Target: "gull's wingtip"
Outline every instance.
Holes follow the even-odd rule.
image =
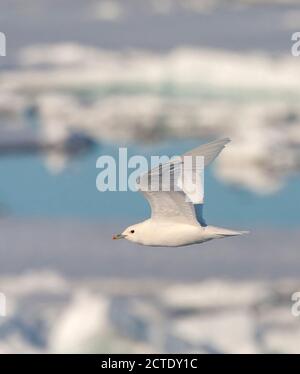
[[[231,139],[228,137],[223,137],[225,138],[221,138],[213,140],[208,143],[202,145],[210,145],[214,144],[227,143],[231,142]]]
[[[218,141],[215,142],[223,143],[224,145],[229,143],[230,141],[231,143],[231,139],[229,137],[223,138]]]
[[[203,146],[210,147],[225,147],[229,142],[230,144],[231,140],[229,137],[224,137],[226,138],[217,139],[213,141],[212,141],[209,143],[204,144]]]
[[[210,163],[214,161],[214,160],[231,140],[229,137],[224,138],[220,139],[202,145],[184,154],[184,156],[203,156],[204,158],[204,166],[207,167]]]

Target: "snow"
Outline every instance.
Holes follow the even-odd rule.
[[[300,111],[298,103],[300,95],[299,65],[297,60],[289,55],[274,56],[255,52],[240,53],[221,50],[181,47],[162,53],[139,50],[109,51],[72,43],[37,45],[25,48],[21,53],[18,69],[0,72],[0,81],[3,92],[0,97],[0,116],[2,127],[7,121],[7,116],[18,118],[34,108],[41,135],[53,141],[61,141],[74,131],[85,134],[99,142],[145,144],[173,138],[183,139],[188,138],[215,138],[228,136],[234,141],[216,162],[215,172],[217,177],[229,184],[236,185],[262,195],[273,194],[283,187],[288,177],[299,172],[300,128]],[[68,159],[58,155],[50,155],[46,164],[53,170],[61,170]]]
[[[97,353],[105,352],[116,353],[134,352],[139,353],[163,352],[240,353],[299,353],[300,324],[298,318],[291,314],[291,294],[297,290],[299,279],[285,279],[274,281],[233,281],[222,279],[214,279],[183,284],[164,281],[140,281],[115,279],[109,280],[99,279],[70,280],[50,271],[40,271],[17,276],[1,277],[1,291],[6,295],[8,307],[7,316],[0,318],[0,352],[5,353],[27,352],[86,353],[90,352]]]

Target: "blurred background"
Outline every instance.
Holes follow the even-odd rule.
[[[0,317],[0,353],[52,352],[72,353],[300,353],[300,319],[292,314],[292,293],[300,291],[299,214],[300,162],[300,59],[291,55],[291,35],[300,29],[300,6],[296,0],[144,0],[27,0],[0,0],[0,29],[7,37],[7,57],[0,57],[0,289],[7,299],[7,317]],[[130,192],[99,192],[96,188],[96,160],[101,154],[117,157],[119,147],[127,146],[129,155],[177,155],[204,142],[228,136],[233,140],[206,174],[206,220],[214,225],[251,230],[251,235],[182,248],[147,248],[124,241],[112,241],[111,236],[147,216],[150,210],[141,195]]]

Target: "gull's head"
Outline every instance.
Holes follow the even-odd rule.
[[[114,240],[121,239],[126,239],[133,242],[137,242],[140,243],[142,239],[143,234],[142,233],[142,226],[141,224],[138,224],[130,226],[124,230],[121,234],[114,235],[113,238]]]

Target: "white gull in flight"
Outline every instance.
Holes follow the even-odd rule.
[[[148,201],[151,207],[151,217],[143,222],[130,226],[121,234],[115,235],[112,239],[126,239],[133,242],[147,246],[176,247],[202,243],[214,239],[240,235],[247,233],[247,231],[236,231],[209,225],[206,224],[202,216],[203,200],[204,194],[201,185],[201,180],[197,179],[195,185],[199,197],[195,196],[195,190],[192,194],[188,192],[188,186],[183,182],[179,183],[178,176],[178,171],[183,164],[185,156],[192,156],[192,160],[202,156],[205,168],[216,158],[230,140],[229,138],[219,140],[200,146],[184,154],[178,159],[159,166],[142,175],[137,182],[140,190]],[[162,175],[167,166],[170,176],[170,186],[174,185],[167,191],[163,188]],[[149,180],[160,178],[159,187],[157,190],[149,189]],[[193,177],[200,172],[193,161],[192,171]],[[181,184],[181,188],[177,187]]]

